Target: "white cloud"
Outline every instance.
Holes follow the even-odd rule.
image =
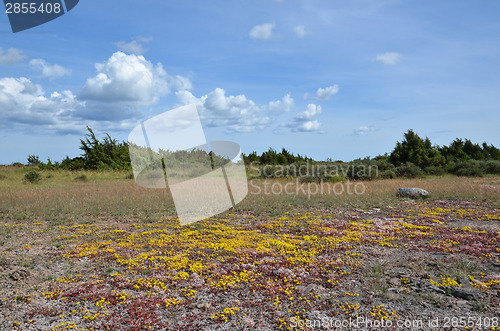
[[[320,105],[312,104],[308,104],[306,110],[296,115],[292,121],[285,125],[286,127],[290,128],[292,132],[319,132],[321,124],[318,120],[314,119],[317,116],[322,113],[322,109]]]
[[[141,37],[140,36],[135,38],[131,41],[127,43],[123,41],[120,41],[114,44],[118,47],[118,49],[121,51],[132,54],[140,55],[144,54],[146,50],[143,45],[143,43],[147,43],[151,41],[153,38],[151,37],[147,38]]]
[[[249,33],[249,37],[252,39],[265,39],[263,40],[269,39],[273,37],[273,31],[275,27],[275,23],[265,23],[261,25],[257,25],[252,28]]]
[[[306,30],[306,29],[304,25],[297,25],[299,26],[295,26],[293,30],[298,38],[303,38],[310,33]]]
[[[116,52],[106,62],[96,64],[97,74],[93,77],[88,78],[80,94],[76,96],[72,91],[53,91],[49,93],[44,92],[42,86],[34,83],[27,77],[14,78],[10,77],[0,78],[0,127],[11,128],[25,127],[32,129],[50,130],[60,132],[83,132],[86,124],[97,128],[112,124],[115,129],[125,129],[132,126],[137,118],[143,116],[139,111],[141,106],[153,105],[164,95],[172,89],[179,90],[192,89],[191,81],[187,78],[179,75],[171,76],[166,73],[160,63],[154,65],[141,56],[133,55],[127,55],[121,52]],[[40,70],[43,76],[52,77],[67,73],[56,66],[48,64],[44,60],[34,59],[30,64]]]
[[[51,126],[55,126],[70,119],[74,111],[84,105],[77,101],[75,95],[70,91],[54,92],[47,96],[40,85],[32,83],[30,79],[23,77],[17,78],[7,77],[0,79],[0,126],[25,125],[38,125],[42,124]]]
[[[17,62],[19,62],[27,58],[21,50],[13,48],[9,48],[4,54],[4,52],[2,48],[0,48],[0,64],[13,64]]]
[[[365,126],[360,126],[360,127],[354,130],[354,134],[359,136],[363,136],[368,134],[374,131],[375,131],[375,129],[371,127]]]
[[[318,120],[313,120],[315,121],[308,121],[300,124],[296,126],[292,129],[292,131],[297,132],[311,132],[320,130],[321,124]]]
[[[66,75],[70,75],[71,71],[59,65],[55,64],[51,65],[42,59],[33,59],[30,61],[30,65],[32,68],[41,72],[41,77],[46,77],[52,79],[60,78]]]
[[[289,95],[291,94],[286,94],[281,100],[273,101],[269,102],[268,109],[269,109],[269,113],[273,115],[278,115],[285,112],[289,112],[294,105],[294,99]]]
[[[248,99],[245,95],[229,96],[225,96],[226,91],[220,88],[216,89],[205,95],[199,98],[195,97],[190,91],[180,91],[176,92],[177,97],[180,102],[184,104],[194,103],[197,107],[199,113],[205,124],[210,127],[227,127],[227,133],[240,132],[250,132],[259,131],[265,128],[271,119],[265,113],[267,107],[256,105],[253,101]]]
[[[324,88],[319,88],[316,93],[316,98],[320,100],[325,100],[338,93],[339,89],[338,85],[335,84],[335,85]]]
[[[308,104],[306,110],[300,113],[296,116],[296,119],[303,120],[307,120],[311,119],[320,114],[321,114],[322,110],[322,108],[320,105],[312,104]]]
[[[106,62],[96,64],[97,75],[88,79],[81,93],[80,97],[85,100],[95,100],[103,102],[115,102],[120,101],[132,103],[138,106],[151,105],[155,104],[161,96],[168,94],[171,88],[176,89],[191,89],[192,85],[189,79],[181,76],[169,76],[165,71],[161,63],[154,65],[142,56],[132,55],[128,55],[122,52],[116,52]]]
[[[391,52],[387,53],[377,54],[375,58],[376,61],[379,61],[385,64],[392,65],[396,64],[402,59],[402,55],[399,53],[394,52]]]
[[[95,67],[97,72],[96,76],[88,78],[78,98],[86,102],[86,108],[78,113],[81,118],[99,120],[124,120],[140,116],[139,108],[145,106],[151,106],[157,103],[161,97],[165,96],[172,90],[187,90],[192,88],[191,81],[187,78],[179,75],[173,76],[167,74],[160,62],[154,65],[142,56],[133,54],[129,55],[122,52],[115,52],[105,63],[97,63]]]

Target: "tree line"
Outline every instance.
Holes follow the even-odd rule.
[[[429,138],[423,138],[410,129],[404,135],[404,139],[396,144],[392,152],[370,158],[357,159],[349,162],[335,161],[321,162],[299,154],[295,155],[284,148],[279,152],[271,148],[259,155],[255,151],[243,156],[246,165],[254,164],[274,166],[287,166],[295,164],[348,164],[352,167],[373,166],[378,167],[377,177],[393,178],[398,176],[413,177],[425,174],[439,175],[446,173],[461,175],[479,176],[483,174],[500,174],[500,149],[485,142],[481,144],[474,143],[470,140],[457,138],[448,145],[439,146],[432,144]],[[28,155],[28,165],[36,165],[41,169],[90,170],[131,170],[131,164],[128,143],[111,138],[107,133],[102,140],[98,139],[91,128],[87,128],[88,132],[84,138],[80,140],[81,155],[74,158],[67,157],[59,162],[54,162],[49,159],[45,163],[40,161],[37,155]]]

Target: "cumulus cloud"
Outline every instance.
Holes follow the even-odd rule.
[[[175,76],[167,74],[160,63],[154,65],[141,56],[133,55],[127,55],[121,52],[116,52],[106,61],[95,65],[97,72],[95,76],[88,78],[81,92],[77,95],[70,91],[55,91],[51,93],[45,93],[41,85],[33,83],[30,79],[25,77],[15,78],[10,77],[0,78],[0,127],[15,127],[22,126],[55,130],[59,132],[83,132],[86,125],[108,129],[111,122],[115,130],[120,130],[132,127],[137,119],[142,116],[140,107],[153,105],[164,95],[173,90],[187,90],[192,88],[191,81],[187,78],[179,75]],[[40,59],[34,59],[30,64],[41,71],[43,76],[56,77],[66,72],[55,65],[51,65]]]
[[[33,83],[30,79],[23,77],[17,78],[8,77],[0,79],[0,126],[9,126],[13,124],[38,125],[42,124],[52,126],[57,125],[69,119],[74,111],[83,106],[81,102],[77,101],[75,95],[70,91],[54,92],[47,96],[40,85]]]
[[[296,119],[304,120],[308,120],[320,114],[321,114],[322,108],[320,105],[312,104],[308,104],[306,110],[300,113],[296,116]]]
[[[228,133],[241,132],[252,132],[261,130],[265,128],[271,119],[266,114],[266,107],[257,105],[251,100],[244,95],[230,96],[226,96],[226,91],[220,88],[217,88],[209,93],[198,98],[194,96],[191,92],[185,90],[176,92],[177,97],[180,102],[184,104],[194,103],[197,107],[199,113],[205,124],[210,127],[226,127]]]
[[[34,69],[41,72],[41,77],[46,77],[52,79],[60,78],[66,75],[70,75],[71,71],[57,64],[52,65],[48,63],[42,59],[32,59],[30,62],[30,66]]]
[[[118,47],[118,49],[121,51],[132,54],[140,55],[144,54],[146,50],[144,46],[143,45],[144,43],[148,43],[154,38],[150,37],[148,38],[140,37],[133,38],[130,42],[126,43],[125,41],[120,41],[114,44]]]
[[[394,52],[389,52],[387,53],[377,54],[375,58],[376,61],[379,61],[383,63],[388,65],[392,65],[396,64],[402,59],[402,55],[400,53]]]
[[[291,94],[286,94],[281,100],[273,101],[269,102],[268,108],[271,115],[278,115],[283,113],[288,112],[293,108],[294,104],[294,99],[289,95]]]
[[[295,26],[293,30],[298,38],[303,38],[307,35],[309,34],[309,33],[304,25],[297,25],[299,26]]]
[[[272,38],[273,36],[273,31],[275,27],[275,23],[265,23],[263,24],[254,26],[250,31],[248,36],[252,39],[262,39],[266,40]]]
[[[192,85],[189,79],[181,76],[171,76],[166,73],[161,63],[154,65],[142,56],[138,55],[128,55],[122,52],[116,52],[105,62],[96,64],[97,75],[88,79],[80,95],[81,99],[94,100],[105,102],[127,101],[135,103],[140,106],[155,104],[161,96],[168,94],[171,88],[178,89],[191,89]]]
[[[359,136],[363,136],[368,134],[374,131],[375,131],[375,129],[371,127],[365,126],[360,126],[360,127],[354,130],[354,134]]]
[[[338,93],[339,89],[338,85],[335,84],[335,85],[324,88],[318,88],[317,92],[316,93],[316,98],[320,100],[325,100]]]
[[[138,109],[143,106],[150,106],[156,104],[161,97],[167,95],[171,89],[178,90],[187,90],[192,89],[192,82],[187,78],[179,75],[173,76],[167,74],[160,62],[155,65],[142,56],[132,54],[128,55],[122,52],[116,52],[105,62],[95,64],[97,75],[88,79],[79,96],[80,100],[85,100],[87,108],[78,113],[82,118],[100,120],[122,120],[139,116]]]
[[[9,48],[5,53],[1,47],[0,50],[0,64],[8,64],[10,65],[23,60],[28,57],[21,51],[21,50],[13,48]]]
[[[292,131],[301,132],[311,132],[320,130],[321,124],[318,120],[314,120],[312,121],[307,121],[295,127]]]
[[[306,110],[296,115],[292,121],[285,125],[286,127],[290,128],[292,132],[319,132],[320,126],[321,128],[321,123],[314,118],[318,115],[322,113],[322,109],[320,105],[312,104],[307,104]]]

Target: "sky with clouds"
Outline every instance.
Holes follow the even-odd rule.
[[[500,146],[500,36],[500,1],[414,1],[392,0],[371,1],[299,0],[225,0],[201,1],[189,0],[109,1],[83,0],[70,12],[53,21],[26,31],[12,34],[6,13],[0,16],[0,164],[25,161],[29,153],[56,160],[80,155],[79,142],[89,126],[101,136],[106,131],[119,140],[126,140],[130,131],[141,121],[179,106],[194,103],[197,107],[208,140],[228,140],[238,142],[245,153],[283,148],[321,160],[328,158],[346,160],[389,152],[409,128],[441,145],[460,137]]]

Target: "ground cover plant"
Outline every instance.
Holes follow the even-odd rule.
[[[443,327],[448,317],[449,329],[465,329],[458,318],[465,315],[470,329],[500,329],[498,324],[500,293],[500,240],[499,178],[437,177],[359,182],[365,184],[365,192],[359,195],[329,191],[312,195],[301,193],[293,194],[265,192],[274,184],[309,185],[288,179],[253,180],[248,197],[235,209],[201,222],[182,227],[178,224],[168,192],[138,188],[126,171],[98,172],[39,171],[43,179],[36,186],[24,181],[25,168],[3,167],[0,194],[0,328],[10,330],[126,329],[131,330],[201,330],[350,329],[338,324],[351,318],[369,323],[365,329],[380,330],[380,323],[395,323],[385,329],[426,329],[430,320],[438,319]],[[418,186],[431,191],[431,199],[415,200],[400,198],[394,192],[400,186]],[[398,327],[397,321],[415,324]],[[338,183],[321,183],[331,188]]]

